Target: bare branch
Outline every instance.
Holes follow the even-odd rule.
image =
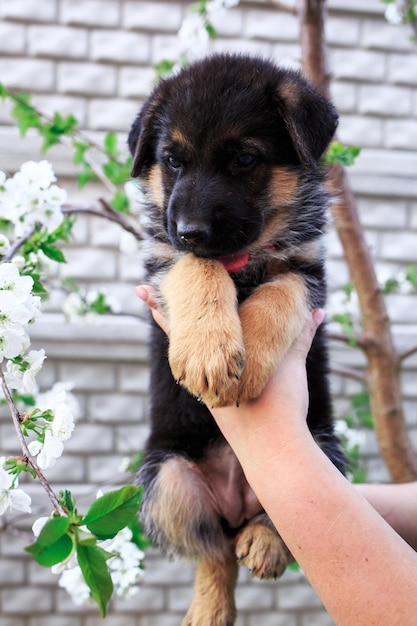
[[[20,248],[35,232],[35,228],[33,227],[22,237],[14,242],[14,243],[0,261],[0,265],[7,262],[10,261]]]
[[[361,337],[354,335],[350,335],[342,333],[332,332],[327,332],[326,335],[328,339],[344,343],[349,345],[353,345],[363,349],[365,345]]]
[[[412,347],[411,348],[399,353],[398,354],[397,356],[398,364],[402,363],[405,360],[414,354],[417,353],[417,345],[416,345]]]
[[[330,373],[333,374],[353,379],[362,383],[366,383],[366,377],[365,373],[355,369],[351,368],[344,367],[336,365],[332,365],[330,368]]]
[[[107,201],[103,199],[99,199],[102,209],[95,207],[84,207],[72,205],[63,205],[62,209],[64,214],[70,215],[77,214],[87,214],[96,216],[107,219],[116,223],[128,232],[135,236],[136,239],[140,241],[143,240],[143,234],[137,229],[134,226],[129,220],[126,215],[115,210],[111,207]]]
[[[66,516],[66,513],[45,477],[34,459],[30,453],[26,440],[22,432],[21,425],[22,417],[17,408],[14,402],[10,391],[5,379],[3,371],[0,366],[0,375],[2,388],[5,398],[10,410],[13,422],[21,447],[23,454],[23,459],[28,466],[32,467],[46,492],[53,505],[56,512],[61,516]]]

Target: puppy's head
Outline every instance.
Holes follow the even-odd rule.
[[[152,204],[157,210],[159,224],[171,244],[180,250],[189,250],[201,256],[217,257],[241,251],[255,242],[271,217],[293,201],[300,172],[316,168],[335,131],[338,117],[333,107],[323,98],[297,73],[282,69],[269,62],[244,56],[215,55],[188,67],[175,76],[160,82],[144,105],[129,134],[129,146],[133,156],[132,177],[139,177]]]

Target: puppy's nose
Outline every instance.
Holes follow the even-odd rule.
[[[200,224],[195,224],[185,223],[179,222],[177,226],[177,233],[180,240],[191,245],[195,245],[205,243],[209,238],[211,233],[209,226],[204,226]]]

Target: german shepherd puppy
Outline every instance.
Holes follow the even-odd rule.
[[[139,480],[144,487],[141,521],[154,542],[168,554],[198,558],[194,598],[182,626],[231,626],[235,619],[234,590],[239,562],[247,566],[253,575],[269,578],[281,575],[289,560],[285,546],[245,481],[239,463],[217,427],[207,407],[217,407],[246,401],[259,395],[275,368],[302,328],[312,307],[324,307],[325,293],[322,240],[328,202],[319,162],[335,131],[338,117],[332,105],[317,93],[298,73],[277,67],[272,62],[246,56],[213,55],[160,82],[145,103],[131,129],[128,142],[133,156],[132,176],[138,178],[146,197],[144,212],[147,241],[147,282],[156,288],[160,303],[170,321],[170,339],[153,323],[151,339],[151,431]],[[327,378],[327,357],[322,327],[318,330],[307,362],[310,397],[308,425],[316,441],[342,472],[345,462],[333,429]]]

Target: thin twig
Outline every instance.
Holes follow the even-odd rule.
[[[143,240],[143,236],[141,232],[135,228],[125,215],[113,209],[105,199],[99,199],[102,209],[95,207],[83,207],[72,205],[63,205],[62,208],[63,213],[68,215],[77,214],[87,214],[96,216],[110,220],[120,225],[125,230],[135,236],[136,239],[140,241]]]
[[[21,246],[25,244],[28,239],[33,236],[35,231],[35,227],[33,227],[22,237],[14,242],[8,251],[3,257],[0,261],[0,264],[10,261],[17,252]]]
[[[399,364],[403,362],[403,361],[416,353],[417,353],[417,345],[416,345],[412,347],[411,348],[397,354],[398,365]]]
[[[38,465],[30,453],[26,440],[22,432],[21,425],[22,417],[17,408],[14,402],[10,391],[5,379],[3,371],[0,366],[0,375],[2,388],[5,398],[10,410],[12,418],[23,453],[23,459],[28,466],[32,467],[46,492],[52,503],[56,512],[61,516],[66,516],[66,513]]]
[[[330,368],[330,373],[338,375],[344,377],[350,378],[358,381],[364,383],[366,382],[366,375],[361,371],[350,368],[339,366],[333,366],[333,364]]]
[[[357,335],[352,335],[330,331],[326,333],[328,339],[344,343],[348,345],[352,345],[352,343],[355,347],[364,348],[364,344],[363,340]]]

